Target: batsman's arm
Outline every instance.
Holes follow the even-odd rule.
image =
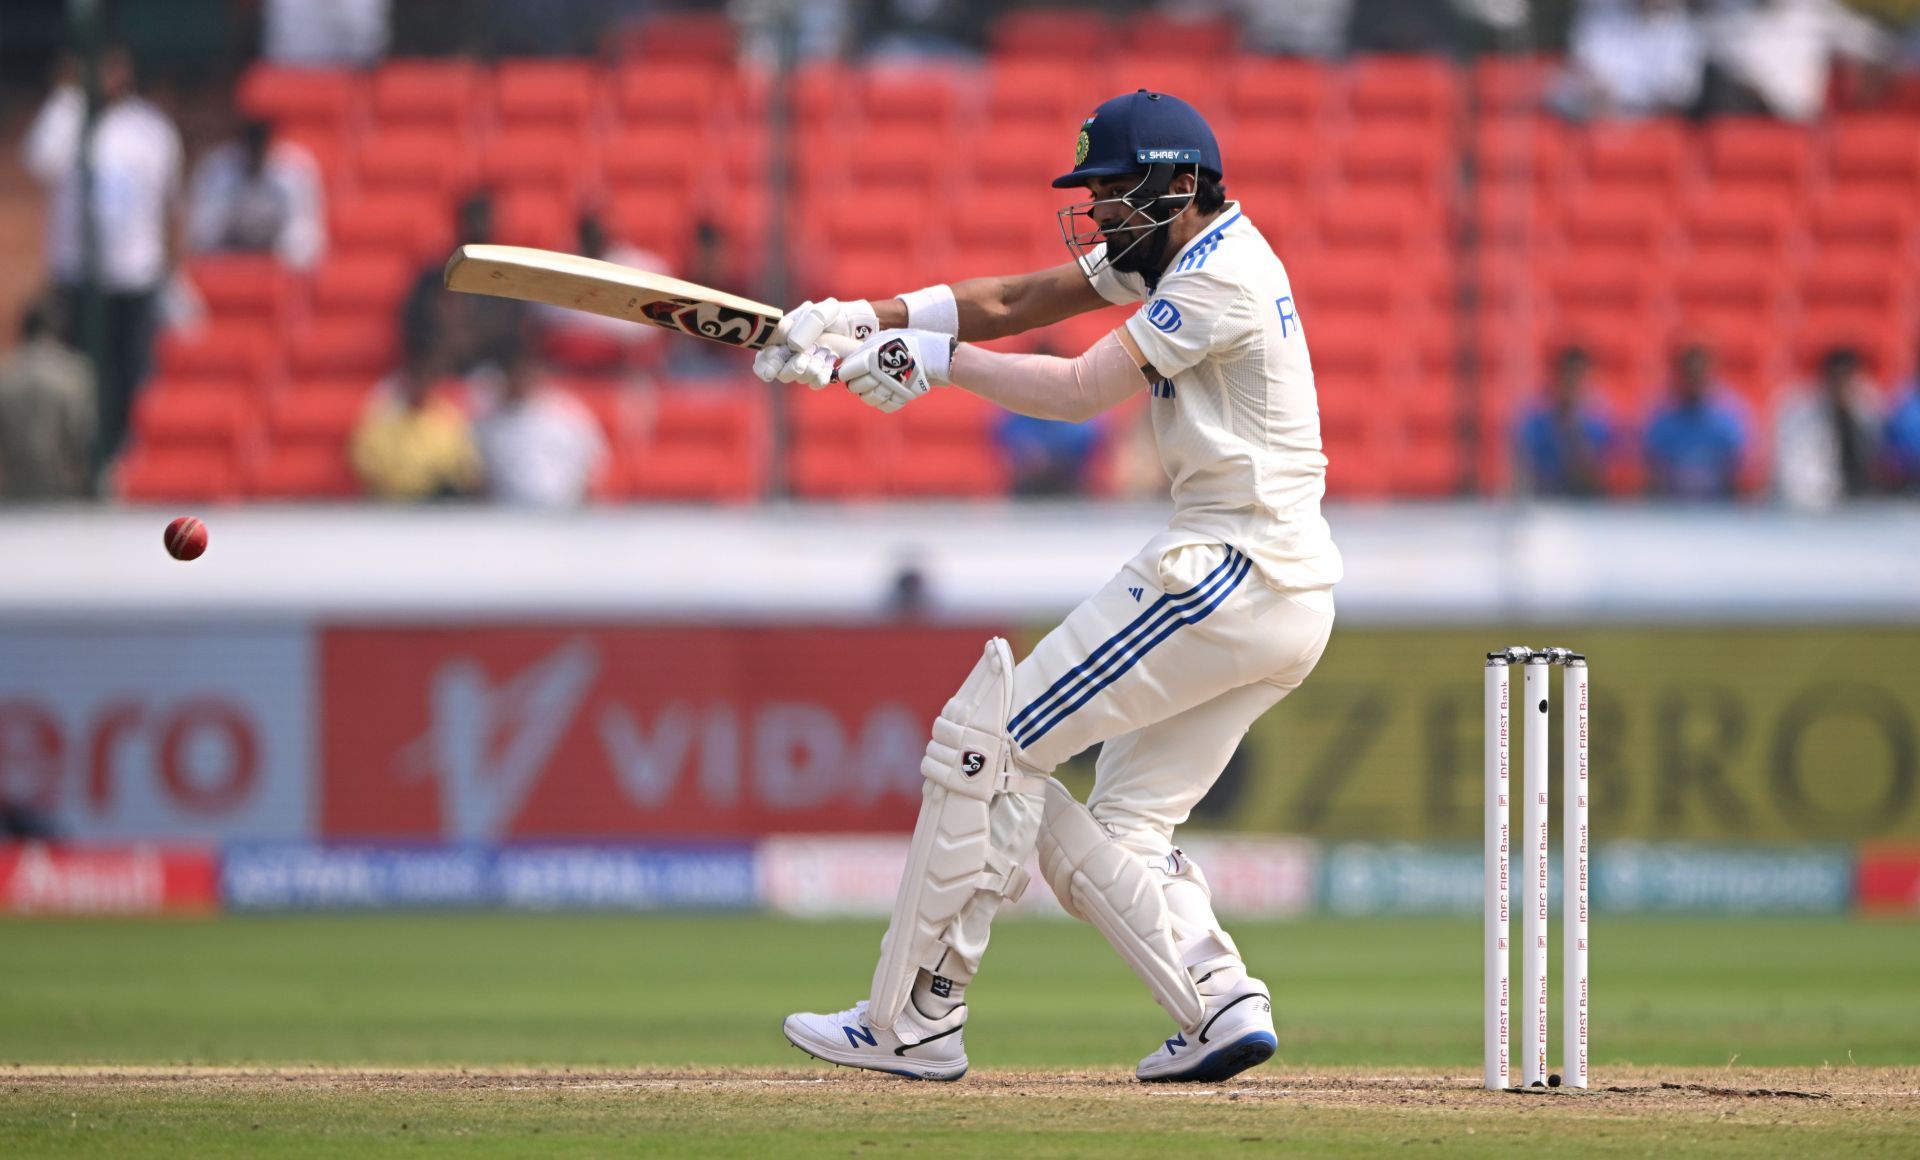
[[[1081,423],[1148,387],[1152,370],[1124,327],[1107,334],[1077,358],[995,352],[963,342],[954,346],[949,374],[953,383],[1010,411],[1039,418]]]
[[[986,341],[1021,333],[1110,305],[1096,292],[1076,263],[1071,262],[1026,274],[971,278],[950,285],[958,326],[957,338],[970,342]],[[926,324],[926,320],[910,318],[905,296],[872,303],[881,328],[894,329]]]

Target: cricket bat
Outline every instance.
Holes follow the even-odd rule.
[[[451,290],[538,302],[650,325],[749,350],[758,350],[768,345],[784,312],[778,307],[659,274],[591,258],[528,247],[471,243],[457,248],[445,268],[444,285]],[[843,355],[855,345],[852,339],[829,335],[821,343]]]

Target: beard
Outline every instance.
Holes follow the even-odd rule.
[[[1164,252],[1166,241],[1166,225],[1162,223],[1120,233],[1118,245],[1114,235],[1105,235],[1110,268],[1123,273],[1146,274],[1157,273],[1164,262]]]

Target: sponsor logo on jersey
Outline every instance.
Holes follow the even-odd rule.
[[[1144,591],[1142,587],[1134,586],[1127,589],[1136,602],[1140,601]]]
[[[1177,307],[1167,300],[1154,300],[1147,305],[1146,314],[1148,321],[1158,330],[1170,334],[1179,330],[1183,323],[1183,319]]]

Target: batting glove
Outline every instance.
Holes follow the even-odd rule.
[[[837,357],[822,345],[823,335],[837,335],[860,343],[879,330],[875,310],[867,300],[840,301],[832,298],[802,304],[786,314],[778,325],[771,343],[754,357],[753,372],[766,382],[804,383],[817,391],[832,381]]]
[[[927,392],[934,385],[946,385],[950,380],[951,357],[955,339],[950,336],[927,330],[901,329],[880,331],[839,361],[839,375],[849,390],[870,405],[884,412],[894,412]]]

